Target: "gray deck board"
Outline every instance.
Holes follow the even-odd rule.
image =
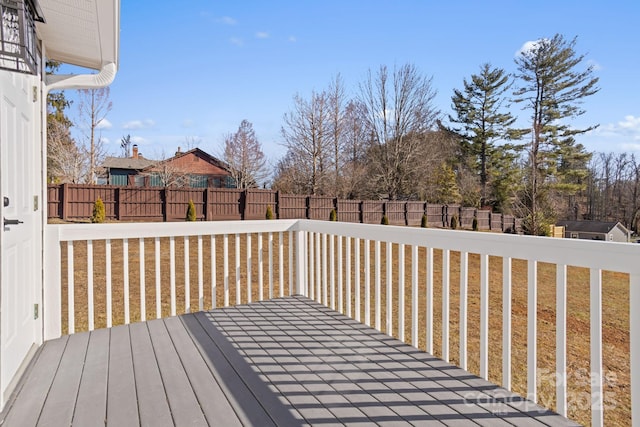
[[[73,419],[73,425],[86,427],[97,426],[105,426],[106,413],[107,392],[108,364],[110,334],[108,329],[100,329],[90,334],[86,356]]]
[[[57,374],[53,382],[47,399],[43,407],[41,415],[37,425],[44,427],[64,425],[71,425],[84,364],[89,338],[89,334],[77,334],[69,337]],[[64,404],[68,401],[73,401],[74,405]]]
[[[388,426],[568,426],[576,424],[499,387],[357,322],[303,297],[289,297],[74,335],[47,342],[39,351],[16,389],[16,393],[0,416],[2,427],[46,425],[59,426],[77,425],[150,426],[214,425],[249,426]]]
[[[199,400],[200,406],[209,424],[214,424],[220,420],[224,420],[224,425],[230,427],[243,426],[218,383],[209,370],[201,355],[197,350],[179,317],[165,319],[165,324],[170,334],[196,396]]]
[[[2,424],[9,426],[13,425],[26,427],[35,426],[41,413],[41,409],[45,403],[49,390],[54,379],[68,340],[69,336],[64,336],[47,344],[46,352],[42,347],[31,365],[29,373],[25,378],[22,385],[18,387],[17,394],[21,397],[8,403],[8,407],[3,413]]]
[[[153,345],[156,350],[156,358],[165,387],[166,394],[175,424],[179,426],[206,426],[207,423],[194,392],[166,328],[163,320],[154,320],[147,323]]]
[[[168,427],[173,426],[172,416],[164,392],[164,386],[158,366],[155,362],[155,354],[146,323],[135,323],[130,326],[130,331],[132,346],[133,365],[135,374],[140,422],[141,426]]]
[[[108,390],[107,399],[107,426],[119,427],[139,425],[137,398],[135,383],[130,336],[128,326],[118,326],[111,329],[109,356]]]

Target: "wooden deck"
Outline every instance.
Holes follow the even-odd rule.
[[[42,346],[0,418],[2,426],[230,426],[380,425],[451,426],[485,425],[490,426],[563,426],[576,424],[462,370],[374,330],[303,297],[289,297],[268,301],[76,334],[47,342]]]

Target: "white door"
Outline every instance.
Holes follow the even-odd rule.
[[[39,315],[34,304],[39,304],[42,287],[42,230],[41,209],[42,167],[40,93],[34,94],[34,87],[40,88],[39,79],[35,76],[0,70],[0,221],[4,222],[0,226],[0,407],[4,405],[20,374],[40,340],[41,329]]]

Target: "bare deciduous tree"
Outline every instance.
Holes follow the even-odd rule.
[[[415,65],[407,64],[393,70],[391,76],[386,66],[381,66],[375,76],[370,70],[366,81],[361,86],[361,101],[366,109],[366,118],[367,130],[372,135],[369,162],[371,169],[371,178],[378,182],[379,190],[392,200],[405,196],[405,189],[412,178],[413,173],[422,166],[418,155],[422,138],[411,137],[423,134],[434,126],[440,112],[432,105],[437,92],[432,87],[432,79],[420,75]]]
[[[268,176],[268,171],[266,168],[266,159],[260,143],[256,136],[251,123],[243,119],[236,133],[228,135],[225,139],[224,144],[224,160],[229,165],[232,178],[235,180],[236,188],[245,189],[258,186],[262,182],[264,182]]]
[[[79,106],[79,116],[84,125],[85,133],[85,150],[88,154],[88,175],[86,181],[91,184],[95,183],[97,169],[97,165],[101,163],[106,155],[103,142],[100,135],[99,128],[101,123],[112,108],[112,103],[109,99],[110,90],[109,87],[94,89],[82,89],[79,91],[80,95]]]
[[[284,116],[284,125],[282,129],[282,134],[288,153],[289,159],[293,161],[290,165],[306,172],[308,178],[306,187],[303,192],[314,195],[321,195],[329,192],[328,183],[328,176],[332,161],[329,116],[328,96],[325,92],[317,93],[313,91],[310,100],[306,100],[298,95],[294,96],[294,110]]]
[[[56,177],[57,180],[62,183],[79,183],[84,182],[88,171],[88,159],[81,149],[77,147],[69,133],[69,129],[63,124],[57,121],[49,121],[47,131],[47,138],[48,176]]]

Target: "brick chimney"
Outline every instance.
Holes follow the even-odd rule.
[[[139,157],[138,148],[137,144],[134,144],[132,148],[132,158],[134,159],[138,159]]]

